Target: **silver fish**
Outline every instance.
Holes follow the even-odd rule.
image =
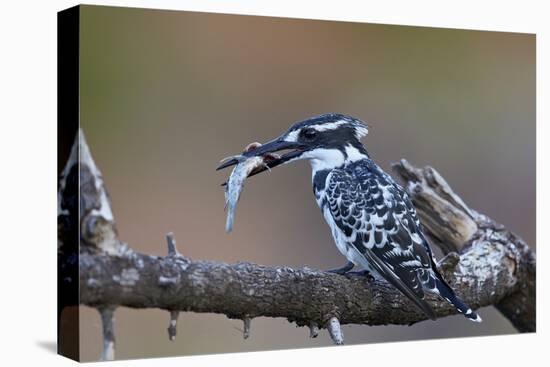
[[[251,172],[259,168],[269,168],[265,161],[265,157],[258,156],[247,158],[241,155],[231,157],[228,159],[237,159],[239,162],[233,170],[227,182],[225,190],[225,198],[227,214],[226,225],[226,232],[228,233],[232,231],[233,225],[234,215],[238,201],[244,186],[244,182]]]

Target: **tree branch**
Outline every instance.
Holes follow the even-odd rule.
[[[347,277],[308,268],[271,267],[248,263],[229,264],[218,262],[192,260],[186,257],[157,257],[133,252],[124,256],[112,256],[105,254],[81,254],[80,265],[81,302],[93,307],[99,307],[105,303],[136,308],[159,308],[170,310],[222,313],[231,318],[246,319],[260,316],[283,317],[300,325],[309,326],[311,321],[324,326],[331,317],[337,317],[341,324],[365,324],[372,325],[395,324],[409,324],[425,320],[425,316],[406,298],[386,282],[379,280],[371,282],[360,276]],[[517,276],[522,259],[518,252],[499,242],[482,241],[471,247],[461,255],[458,264],[442,262],[442,270],[445,277],[462,297],[474,308],[495,304],[503,300],[520,289],[521,280]],[[434,296],[427,296],[438,317],[455,314],[455,308]]]
[[[328,329],[335,344],[344,343],[340,325],[347,324],[383,325],[388,324],[411,324],[427,319],[409,300],[383,280],[369,281],[363,277],[347,277],[308,268],[271,267],[248,263],[229,264],[218,262],[194,260],[177,253],[173,234],[167,234],[168,256],[159,257],[138,253],[119,240],[109,198],[99,171],[94,163],[84,138],[80,132],[80,215],[82,228],[79,265],[80,303],[103,310],[107,307],[158,308],[171,312],[170,338],[175,337],[175,321],[178,311],[208,312],[224,314],[244,321],[244,338],[249,335],[250,319],[261,316],[282,317],[301,326],[309,326],[311,338],[316,336],[320,326]],[[473,308],[494,305],[521,331],[535,331],[535,254],[521,239],[490,219],[469,208],[433,168],[417,169],[403,160],[393,168],[403,180],[429,236],[448,255],[440,261],[442,274],[462,298]],[[456,314],[455,309],[435,296],[427,295],[428,299],[438,317]],[[59,196],[65,195],[61,186]]]
[[[470,260],[475,261],[474,266],[478,267],[490,261],[498,261],[504,270],[508,270],[514,276],[509,283],[501,283],[501,273],[490,273],[497,287],[500,284],[508,284],[509,295],[492,303],[520,332],[536,332],[536,254],[523,240],[500,224],[468,207],[459,196],[455,194],[446,181],[431,166],[419,170],[403,160],[393,166],[395,172],[402,178],[425,227],[427,232],[437,245],[446,253],[453,251],[478,251],[479,258]],[[477,273],[473,272],[464,280],[472,282],[482,292],[492,293],[495,287],[488,285],[481,287]],[[488,244],[496,249],[483,253],[483,248]],[[500,249],[506,254],[502,257],[493,258]],[[457,266],[465,266],[465,261],[461,258]]]

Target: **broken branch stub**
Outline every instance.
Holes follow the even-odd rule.
[[[331,317],[328,322],[327,325],[327,329],[334,344],[337,345],[343,345],[344,343],[344,337],[339,320],[335,317]]]
[[[399,163],[393,164],[392,168],[406,184],[405,189],[410,196],[419,215],[422,224],[432,238],[445,254],[452,251],[460,251],[465,244],[471,239],[478,229],[477,224],[473,217],[473,213],[436,170],[430,167],[420,169],[413,166],[403,158]]]

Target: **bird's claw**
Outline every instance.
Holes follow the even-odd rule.
[[[375,279],[371,272],[367,270],[363,270],[359,271],[351,271],[347,272],[344,274],[348,279],[354,276],[359,277],[366,277],[368,282],[370,283],[374,281]]]
[[[344,275],[350,271],[354,266],[355,265],[351,262],[349,262],[345,265],[339,268],[337,268],[326,270],[326,272],[332,273],[340,275]]]

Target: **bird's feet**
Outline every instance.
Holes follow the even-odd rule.
[[[375,279],[372,275],[368,270],[355,271],[351,271],[352,268],[353,270],[354,265],[352,262],[348,262],[343,266],[339,268],[332,269],[326,270],[328,272],[337,274],[345,276],[348,278],[355,276],[358,277],[366,277],[369,283],[374,281]]]
[[[349,262],[345,265],[339,268],[332,269],[326,270],[326,272],[335,273],[335,274],[344,275],[350,271],[354,266],[355,265],[351,262]]]
[[[355,276],[360,277],[366,277],[368,282],[370,283],[374,281],[375,279],[371,272],[367,270],[363,270],[359,271],[350,271],[345,273],[344,275],[348,278]]]

